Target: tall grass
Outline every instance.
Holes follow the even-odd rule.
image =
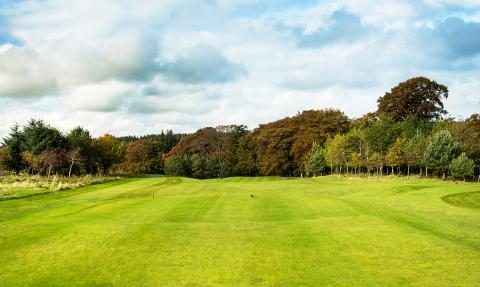
[[[20,175],[18,176],[10,175],[0,176],[0,200],[24,197],[36,194],[71,189],[118,179],[120,177],[95,176],[89,175],[78,177],[72,177],[70,178],[62,176],[52,176],[49,178],[42,176]]]

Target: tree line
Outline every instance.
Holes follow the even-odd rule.
[[[266,124],[262,124],[252,131],[243,125],[229,125],[203,128],[191,134],[177,134],[170,131],[156,135],[137,137],[132,136],[116,138],[109,134],[93,139],[87,130],[78,127],[65,134],[41,121],[31,120],[22,128],[14,126],[0,149],[0,164],[3,169],[11,172],[49,175],[53,173],[68,175],[75,174],[113,173],[135,174],[154,173],[195,177],[200,179],[233,176],[275,175],[296,177],[301,176],[315,176],[333,173],[362,174],[376,175],[393,174],[452,177],[466,179],[479,175],[480,157],[480,115],[474,114],[462,121],[448,118],[443,102],[448,96],[448,87],[424,77],[417,77],[398,84],[379,98],[377,110],[355,119],[350,119],[342,111],[333,109],[310,110]]]

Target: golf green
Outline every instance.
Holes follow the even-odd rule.
[[[480,185],[475,183],[457,183],[429,180],[390,178],[378,179],[340,178],[331,176],[312,179],[290,179],[270,177],[200,180],[172,177],[130,178],[68,191],[56,192],[12,200],[0,201],[0,286],[480,286]]]

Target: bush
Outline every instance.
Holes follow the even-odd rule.
[[[453,160],[452,161],[449,165],[449,170],[452,176],[456,178],[462,178],[466,181],[466,177],[470,177],[473,176],[475,166],[473,160],[472,160],[464,153],[462,153],[459,157]]]

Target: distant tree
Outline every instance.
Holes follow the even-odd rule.
[[[382,97],[378,98],[378,114],[387,116],[397,121],[402,121],[409,115],[416,115],[419,119],[432,120],[439,119],[447,113],[444,108],[443,100],[448,98],[448,89],[447,87],[425,77],[415,77],[399,84],[393,88]]]
[[[445,179],[445,174],[448,170],[448,166],[453,159],[457,157],[460,152],[460,148],[458,144],[454,140],[448,131],[440,131],[434,135],[424,154],[423,159],[426,168],[430,168],[437,172],[438,174],[442,174],[442,178]]]
[[[7,138],[4,138],[4,144],[5,150],[3,151],[4,155],[2,158],[2,166],[7,170],[14,171],[18,176],[23,167],[23,160],[21,155],[23,150],[22,149],[22,143],[24,142],[24,138],[23,134],[20,130],[19,126],[16,123],[11,129],[9,134]]]
[[[96,139],[96,146],[98,153],[99,161],[104,174],[108,174],[109,169],[115,164],[120,163],[124,159],[125,153],[125,146],[113,136],[108,134],[106,134]]]
[[[46,124],[40,120],[31,119],[23,128],[22,133],[22,150],[31,152],[33,155],[37,155],[41,153],[45,150],[50,150],[58,148],[66,148],[66,140],[60,132],[56,129]]]
[[[92,142],[92,138],[89,131],[83,128],[78,126],[73,129],[66,135],[66,139],[70,148],[80,147],[82,149],[87,146]]]
[[[352,124],[352,128],[355,129],[363,130],[367,129],[370,125],[378,120],[378,114],[374,112],[369,112],[362,116],[353,120]]]
[[[344,113],[338,110],[325,109],[327,110],[314,110],[304,111],[294,116],[285,118],[277,121],[260,126],[254,130],[252,136],[255,147],[255,153],[259,162],[259,172],[264,175],[300,176],[304,169],[304,163],[310,151],[312,142],[316,142],[322,146],[328,138],[334,136],[338,133],[346,133],[350,127],[350,121]]]
[[[473,176],[474,170],[474,165],[475,167],[474,161],[469,158],[466,154],[467,153],[462,153],[460,156],[455,159],[453,159],[449,165],[449,170],[452,176],[456,178],[463,178],[465,182],[466,178],[466,177],[470,177]]]
[[[365,131],[365,137],[368,144],[368,148],[371,153],[378,153],[383,163],[387,153],[391,145],[395,142],[396,138],[400,135],[401,131],[399,127],[391,118],[381,117],[379,120],[371,124]],[[383,165],[378,168],[380,172],[383,176]]]
[[[0,170],[2,171],[7,170],[11,170],[12,162],[10,150],[9,146],[1,146],[0,149]]]
[[[83,163],[84,158],[82,154],[81,149],[80,147],[76,147],[71,149],[66,153],[66,158],[67,158],[69,162],[69,167],[68,176],[70,179],[72,171],[72,170],[75,165],[79,165]]]
[[[416,115],[408,115],[405,119],[405,120],[399,123],[399,127],[401,131],[401,135],[406,139],[410,139],[410,138],[414,137],[417,131],[421,131],[423,133],[430,133],[433,127],[433,124],[427,120],[418,118]]]
[[[311,175],[315,176],[319,175],[323,175],[327,168],[327,163],[326,161],[324,152],[320,145],[314,142],[312,145],[312,148],[309,156],[306,162],[305,163],[305,171],[307,174],[307,176]]]
[[[216,167],[204,156],[196,154],[192,156],[191,160],[192,164],[192,176],[196,178],[203,179],[215,177],[215,175]]]
[[[65,165],[67,161],[66,158],[66,150],[58,148],[56,149],[48,149],[43,151],[40,156],[41,160],[41,162],[45,168],[47,173],[48,178],[49,178],[53,170],[58,172],[58,169]]]
[[[258,164],[255,153],[255,147],[253,142],[251,133],[249,133],[240,138],[236,152],[236,163],[234,167],[233,172],[238,175],[248,176],[252,176],[257,174],[258,170]]]
[[[407,140],[403,148],[403,154],[405,163],[407,166],[407,175],[410,176],[410,168],[414,166],[420,167],[420,175],[421,173],[421,167],[423,156],[429,143],[429,140],[425,134],[421,130],[417,130],[414,136]]]
[[[474,118],[475,115],[471,115],[473,116],[464,121],[449,122],[446,127],[456,142],[458,142],[462,150],[466,153],[469,158],[473,159],[476,165],[480,165],[480,122],[478,125]]]
[[[405,142],[405,140],[399,136],[390,148],[387,153],[386,158],[387,163],[392,169],[392,174],[394,174],[394,168],[399,166],[403,164],[404,158],[404,152],[403,154]]]
[[[354,167],[354,171],[356,175],[357,174],[357,170],[363,166],[364,165],[364,161],[361,154],[358,152],[354,152],[350,154],[350,164],[353,169]]]
[[[169,175],[184,176],[191,176],[192,174],[192,162],[191,157],[186,154],[182,154],[184,155],[176,155],[169,157],[165,160],[165,174]]]
[[[218,160],[217,165],[218,173],[218,177],[223,178],[231,176],[233,171],[231,166],[226,162],[222,160]]]
[[[371,170],[376,170],[377,176],[380,174],[380,169],[383,168],[384,164],[384,159],[382,155],[380,153],[376,152],[367,158],[366,163],[369,174]]]
[[[346,136],[341,134],[337,134],[336,136],[328,140],[325,145],[325,157],[328,164],[330,165],[332,172],[334,168],[340,172],[342,172],[342,168],[346,163],[348,157],[346,151]]]

